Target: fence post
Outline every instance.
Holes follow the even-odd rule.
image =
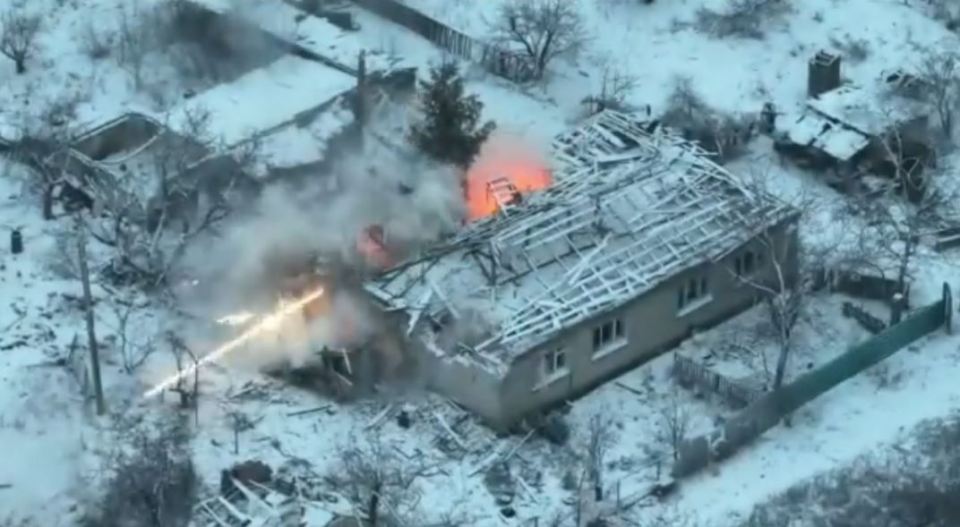
[[[893,294],[891,305],[891,316],[889,325],[892,326],[899,323],[902,319],[902,315],[904,307],[904,296],[899,292]]]
[[[944,325],[948,334],[952,334],[952,320],[953,306],[951,290],[947,282],[943,282],[943,287],[942,298],[944,313]]]

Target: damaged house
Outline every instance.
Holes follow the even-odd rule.
[[[821,51],[811,59],[808,68],[808,99],[801,107],[784,112],[777,121],[774,149],[802,166],[824,171],[834,187],[844,190],[851,190],[864,184],[863,176],[868,174],[892,179],[895,175],[894,163],[902,163],[906,173],[917,178],[907,182],[908,195],[912,198],[923,193],[922,169],[932,161],[932,150],[929,144],[929,106],[923,103],[923,84],[921,80],[903,72],[894,72],[883,76],[874,87],[843,84],[841,78],[841,57]]]
[[[384,309],[400,318],[429,387],[481,415],[492,427],[503,429],[586,392],[673,347],[696,330],[713,325],[748,308],[759,299],[758,291],[740,277],[748,275],[756,282],[775,283],[774,263],[779,265],[792,285],[797,274],[797,210],[743,185],[692,144],[668,132],[622,114],[606,111],[555,140],[555,156],[561,163],[551,187],[517,201],[506,199],[496,215],[468,224],[458,234],[421,255],[386,272],[364,286]],[[506,194],[492,182],[491,194]]]
[[[212,203],[221,199],[224,191],[243,179],[241,167],[230,157],[216,155],[210,146],[186,133],[179,132],[144,114],[129,113],[94,128],[77,137],[66,154],[69,158],[67,173],[77,175],[82,182],[79,186],[94,195],[94,203],[127,220],[152,226],[176,218],[185,231],[190,229],[188,223]]]

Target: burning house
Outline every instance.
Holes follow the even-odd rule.
[[[891,163],[902,163],[912,166],[907,172],[919,174],[930,158],[930,147],[927,143],[929,120],[929,107],[921,102],[919,80],[901,72],[884,75],[875,86],[842,85],[840,73],[841,58],[821,51],[809,62],[808,100],[798,108],[789,110],[777,118],[774,149],[805,167],[828,171],[832,185],[848,190],[851,184],[862,184],[860,175],[869,174],[892,177]]]
[[[694,330],[715,324],[755,304],[758,290],[745,285],[739,274],[760,282],[774,282],[773,254],[791,282],[796,278],[798,212],[769,196],[753,191],[706,157],[696,146],[662,129],[657,130],[625,115],[608,111],[554,140],[555,157],[560,164],[548,189],[504,202],[496,213],[468,224],[457,234],[367,283],[364,287],[402,326],[429,386],[477,413],[493,426],[503,430],[522,419],[577,396],[675,346]],[[490,181],[491,195],[498,195],[497,181]]]

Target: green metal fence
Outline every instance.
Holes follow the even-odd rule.
[[[673,471],[674,477],[684,477],[699,471],[711,462],[724,459],[751,442],[778,423],[782,417],[794,412],[817,397],[869,367],[878,363],[904,347],[948,323],[952,304],[949,287],[944,283],[943,296],[941,300],[917,310],[900,323],[892,326],[817,369],[799,377],[794,382],[764,396],[730,419],[721,427],[708,434],[685,441],[681,446]]]

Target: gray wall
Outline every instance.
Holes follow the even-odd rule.
[[[494,427],[499,427],[503,422],[504,410],[501,406],[500,390],[502,380],[497,376],[472,363],[474,359],[466,358],[462,360],[438,356],[428,351],[421,350],[421,366],[427,377],[426,382],[428,388],[444,395],[474,412]]]
[[[709,327],[743,311],[759,299],[758,290],[750,285],[739,283],[732,272],[734,258],[749,247],[764,254],[763,264],[753,275],[757,280],[776,284],[776,275],[768,246],[758,241],[752,241],[715,264],[703,265],[680,274],[619,309],[584,323],[517,359],[503,382],[501,393],[503,413],[495,420],[494,426],[504,427],[530,413],[578,396],[675,346],[695,329]],[[706,274],[713,301],[683,316],[677,315],[677,290],[688,278]],[[593,328],[606,321],[620,316],[625,326],[626,343],[623,347],[599,358],[593,358],[592,342]],[[785,255],[779,260],[786,269],[790,284],[796,279],[798,250],[796,229],[780,226],[770,236],[778,254]],[[539,388],[544,354],[559,346],[565,349],[569,375]]]

